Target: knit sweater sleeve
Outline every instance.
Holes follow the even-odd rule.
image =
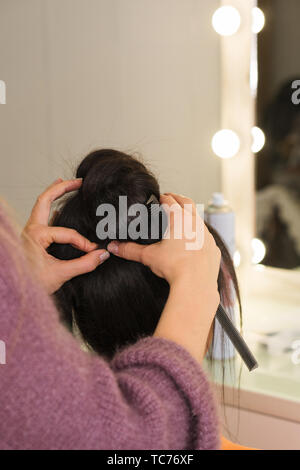
[[[207,379],[200,365],[180,346],[164,339],[147,337],[119,351],[111,362],[81,350],[77,342],[61,324],[52,301],[36,282],[32,280],[24,261],[20,255],[15,268],[14,254],[7,249],[6,243],[0,236],[0,339],[5,348],[0,357],[0,449],[213,449],[219,447],[218,422],[213,394]]]

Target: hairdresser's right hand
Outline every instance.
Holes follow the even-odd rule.
[[[214,239],[208,230],[197,212],[195,204],[192,199],[179,195],[168,193],[161,196],[160,202],[170,214],[169,221],[169,226],[164,238],[161,242],[149,245],[142,245],[131,242],[111,242],[108,246],[108,251],[116,255],[129,260],[140,262],[147,266],[158,276],[164,278],[172,285],[179,277],[186,276],[196,277],[201,283],[206,285],[209,291],[216,289],[220,262],[220,251],[216,244]],[[188,239],[182,230],[180,239],[174,238],[175,230],[175,222],[174,211],[183,220],[185,213],[188,212],[192,219],[193,230],[198,230],[197,234],[202,243],[198,245],[198,249],[187,249],[187,244],[191,244],[192,240]]]
[[[203,244],[200,249],[186,250],[187,244],[192,242],[183,234],[182,239],[176,239],[174,235],[175,229],[174,218],[171,211],[168,231],[171,236],[164,238],[161,242],[146,246],[141,245],[130,242],[111,242],[107,249],[117,256],[142,263],[147,266],[157,275],[166,279],[170,285],[170,294],[155,331],[154,336],[174,341],[185,348],[197,361],[201,362],[208,348],[214,317],[220,301],[217,285],[217,281],[220,265],[221,254],[212,236],[207,229],[197,212],[195,204],[191,199],[173,194],[162,195],[160,203],[173,208],[184,216],[186,209],[191,214],[194,227],[201,227],[203,238]],[[188,210],[183,206],[189,205]]]

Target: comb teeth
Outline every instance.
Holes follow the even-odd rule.
[[[153,218],[152,222],[154,223],[158,223],[158,227],[160,223],[160,220],[162,224],[160,232],[161,232],[163,236],[167,228],[168,224],[167,216],[165,212],[162,208],[159,201],[153,193],[149,198],[146,203],[151,219]]]
[[[157,214],[160,210],[160,204],[156,196],[152,194],[149,198],[147,202],[146,201],[146,205],[150,210],[151,217]]]
[[[159,202],[157,198],[153,193],[149,198],[146,203],[147,206],[154,204],[159,204]]]
[[[152,204],[151,203],[150,210],[151,216],[153,216],[160,212],[160,205],[156,203]]]

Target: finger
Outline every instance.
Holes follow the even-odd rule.
[[[133,242],[121,242],[113,241],[108,244],[107,249],[112,253],[117,256],[125,259],[142,263],[143,261],[144,252],[147,247]]]
[[[49,225],[53,226],[51,225],[53,225],[55,220],[59,213],[59,211],[58,210],[54,210],[51,217],[50,222],[49,220]]]
[[[168,227],[165,233],[163,238],[174,238],[175,232],[175,228],[179,232],[181,232],[183,211],[181,207],[174,198],[171,194],[164,194],[160,196],[160,201],[168,217]]]
[[[55,180],[50,186],[56,185],[57,184],[64,181],[63,180],[62,178],[59,178]]]
[[[76,248],[82,251],[87,252],[93,251],[98,245],[95,243],[91,242],[86,238],[73,229],[62,227],[46,227],[45,230],[45,234],[41,236],[40,241],[41,245],[46,248],[53,243],[70,244]]]
[[[165,194],[169,195],[183,208],[194,214],[196,211],[195,203],[194,203],[193,199],[190,198],[183,195],[179,195],[174,193],[167,193]]]
[[[82,179],[80,178],[73,180],[61,181],[57,180],[46,189],[38,198],[35,204],[30,217],[30,223],[35,223],[44,225],[48,224],[49,215],[52,202],[67,193],[75,190],[79,189],[82,183]]]
[[[217,246],[215,239],[213,235],[210,231],[206,224],[203,221],[204,239],[206,245],[210,245],[214,247],[218,247]]]
[[[167,194],[162,194],[160,197],[160,202],[163,204],[165,204],[170,207],[174,205],[178,205],[177,201],[174,198],[170,193],[165,193]]]
[[[54,181],[53,182],[47,189],[51,188],[57,184],[63,182],[63,179],[61,178],[59,178]],[[58,213],[58,212],[59,211],[55,210],[52,215],[49,224],[52,225],[54,220],[56,217]],[[32,213],[31,216],[29,220],[28,222],[28,224],[30,220],[30,223],[32,218]]]
[[[66,261],[58,261],[60,266],[60,270],[59,270],[63,283],[79,275],[85,274],[93,271],[100,265],[106,261],[110,256],[109,252],[103,249],[99,250],[95,250],[87,254],[75,259]]]

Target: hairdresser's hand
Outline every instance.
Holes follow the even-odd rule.
[[[68,280],[76,276],[92,271],[110,256],[106,250],[100,249],[96,249],[97,245],[91,242],[74,230],[62,227],[54,227],[48,226],[51,204],[66,193],[79,189],[82,183],[81,179],[65,181],[58,179],[39,196],[35,204],[30,217],[23,231],[23,240],[26,253],[36,275],[45,287],[48,293],[51,294],[57,290]],[[48,254],[46,250],[53,242],[65,244],[70,244],[82,251],[88,253],[77,259],[67,261],[59,260]]]
[[[157,275],[166,279],[170,285],[170,294],[154,334],[154,336],[160,337],[174,341],[186,348],[198,361],[202,360],[206,352],[213,321],[220,299],[217,286],[217,280],[219,271],[221,254],[212,236],[207,229],[197,212],[195,204],[191,199],[172,194],[161,195],[161,202],[167,209],[172,207],[178,215],[183,218],[187,211],[192,219],[192,226],[203,232],[197,234],[200,241],[202,237],[203,244],[200,249],[188,250],[186,245],[193,240],[187,238],[183,231],[181,239],[177,239],[173,236],[176,231],[174,213],[171,211],[167,236],[160,242],[152,245],[144,246],[133,243],[120,243],[112,242],[107,248],[115,255],[142,263],[147,266]]]
[[[186,197],[169,193],[161,196],[160,202],[169,214],[169,226],[164,238],[161,242],[150,245],[142,245],[131,242],[111,242],[108,246],[108,250],[114,254],[129,260],[140,262],[149,267],[157,276],[165,278],[171,286],[179,277],[186,276],[196,277],[211,290],[216,288],[220,262],[220,252],[212,236],[198,214],[193,200]],[[195,234],[194,241],[196,241],[196,234],[198,241],[194,247],[189,246],[193,240],[189,239],[183,231],[180,232],[180,239],[174,237],[176,231],[175,222],[178,216],[183,220],[186,214],[191,217],[191,225]]]

